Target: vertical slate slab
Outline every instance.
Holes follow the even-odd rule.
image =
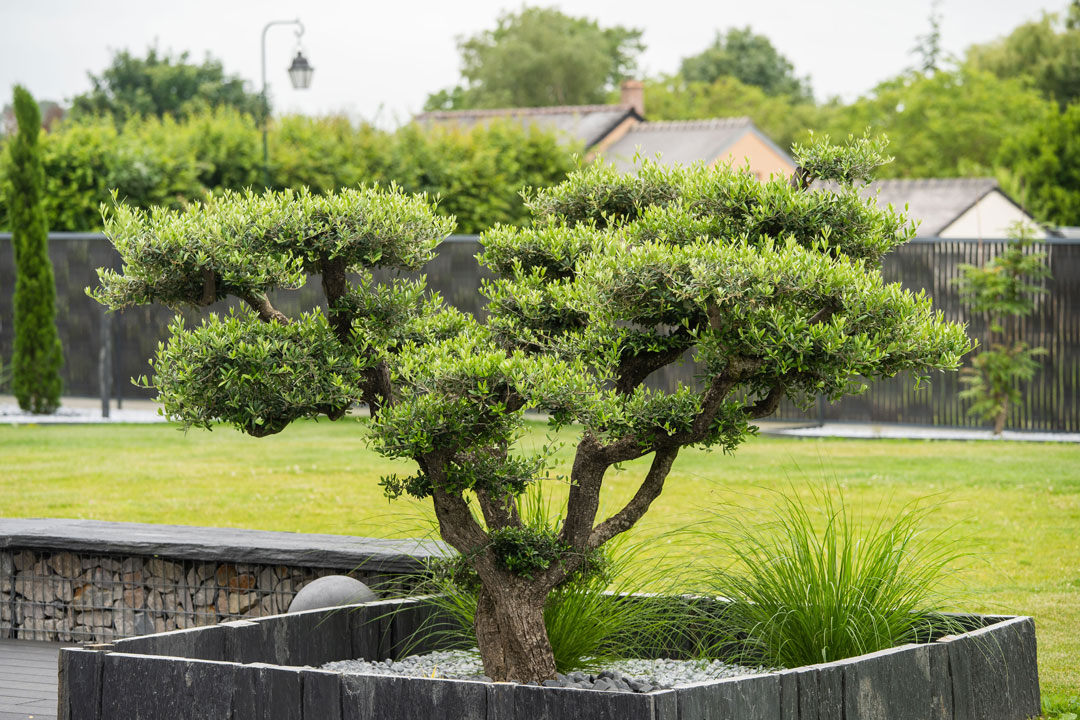
[[[233,664],[152,656],[120,654],[106,654],[103,659],[101,706],[101,720],[185,720],[195,717],[205,720],[231,720],[234,682],[236,668]]]
[[[352,640],[350,635],[348,615],[352,608],[321,609],[284,615],[271,616],[252,620],[259,630],[240,630],[241,644],[251,645],[246,651],[256,661],[280,665],[303,666],[320,666],[328,662],[352,658]]]
[[[509,683],[492,683],[487,685],[487,720],[516,720],[515,697],[515,684]]]
[[[98,720],[100,716],[100,705],[102,686],[103,652],[76,648],[64,648],[59,651],[58,662],[58,707],[57,712],[59,720]]]
[[[341,674],[315,670],[304,670],[302,674],[302,715],[305,720],[342,720],[341,689]]]
[[[134,654],[157,655],[214,661],[225,661],[225,641],[226,629],[221,626],[207,626],[117,640],[114,647],[117,652]]]
[[[258,664],[236,667],[236,689],[233,695],[233,713],[230,720],[303,720],[303,675],[305,671],[297,669]]]
[[[398,659],[413,654],[423,654],[436,650],[444,649],[443,634],[438,631],[449,628],[447,624],[450,620],[447,615],[441,614],[431,603],[420,602],[409,604],[403,604],[393,610],[393,614],[390,620],[390,637],[391,643],[388,653],[389,658]]]
[[[797,684],[797,694],[798,716],[799,720],[830,720],[832,719],[820,716],[821,694],[819,687],[819,672],[815,665],[810,667],[793,669]]]
[[[342,720],[370,720],[375,717],[375,686],[379,676],[367,675],[344,674],[342,678]]]
[[[774,674],[733,678],[690,685],[676,689],[678,700],[678,711],[680,720],[700,719],[705,720],[775,720],[779,717],[781,684],[779,675]]]
[[[930,718],[932,702],[930,656],[929,649],[924,645],[907,645],[852,658],[837,664],[843,671],[843,707],[847,717],[871,720],[887,720],[891,717]]]
[[[223,623],[218,626],[224,630],[224,659],[229,662],[244,664],[269,662],[272,649],[265,642],[262,628],[254,622],[245,619]]]
[[[391,676],[344,675],[342,681],[342,720],[488,720],[488,687],[485,683],[424,678],[414,678]]]
[[[650,694],[654,702],[654,717],[658,720],[678,720],[678,690],[666,690]]]
[[[550,688],[522,685],[517,685],[514,690],[516,719],[521,720],[565,720],[578,718],[592,720],[654,720],[654,704],[650,694],[623,693],[567,688]]]
[[[931,697],[930,720],[954,720],[952,676],[949,664],[948,646],[940,643],[932,643],[926,646],[929,654]]]
[[[799,720],[799,707],[798,678],[794,671],[786,670],[778,673],[780,688],[780,711],[778,715],[778,720]]]
[[[1007,655],[1008,671],[1007,678],[1010,685],[1010,702],[1016,706],[1019,713],[1033,716],[1041,711],[1041,697],[1038,676],[1037,651],[1037,640],[1034,621],[1032,617],[1021,617],[1005,621],[1003,630],[1009,637],[1009,651]]]
[[[971,716],[974,720],[1025,720],[1040,713],[1034,625],[1031,618],[1022,617],[1008,620],[970,633],[950,643],[950,662],[953,658],[954,651],[967,653],[967,680],[970,684]]]
[[[351,641],[351,657],[369,660],[383,660],[389,658],[390,638],[390,612],[384,603],[371,603],[354,607],[347,615],[347,624]]]
[[[838,720],[844,717],[843,713],[844,703],[844,666],[840,663],[831,663],[819,666],[818,677],[819,703],[819,719],[824,720]]]
[[[947,648],[949,670],[952,688],[952,694],[953,716],[954,720],[973,720],[975,716],[975,706],[974,689],[971,679],[972,668],[971,663],[971,655],[974,647],[969,638],[952,636],[948,636],[937,641]]]

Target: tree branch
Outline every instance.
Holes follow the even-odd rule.
[[[324,257],[320,260],[319,265],[322,277],[322,285],[328,306],[328,319],[331,327],[339,342],[346,346],[351,340],[353,313],[342,305],[348,291],[347,266],[341,259],[332,259]],[[366,403],[372,416],[376,416],[382,406],[393,402],[393,387],[391,382],[389,368],[385,360],[380,358],[365,373],[365,380],[361,388],[362,394],[362,402]]]
[[[567,513],[559,536],[562,541],[574,547],[584,547],[595,519],[599,504],[599,495],[606,469],[612,464],[604,459],[605,448],[591,432],[585,432],[578,446],[571,473],[571,482],[567,503]]]
[[[461,497],[447,492],[445,488],[446,475],[443,466],[445,459],[441,453],[430,453],[416,460],[431,482],[433,503],[442,538],[462,554],[468,556],[473,555],[488,542],[487,535],[473,515],[466,501]]]
[[[662,490],[667,476],[679,451],[678,447],[661,449],[656,452],[648,473],[632,499],[618,512],[595,527],[589,536],[588,545],[592,548],[598,548],[610,539],[632,527],[644,514]]]
[[[330,325],[339,341],[343,344],[347,344],[350,338],[352,321],[351,313],[347,312],[342,306],[342,302],[347,295],[348,287],[345,262],[339,259],[323,258],[320,262],[321,277],[322,286],[327,300]]]
[[[252,309],[256,311],[262,321],[267,322],[273,321],[283,325],[291,324],[289,318],[273,307],[265,293],[255,295],[249,295],[242,298]]]
[[[204,267],[202,271],[203,279],[202,297],[197,301],[200,306],[208,306],[213,304],[216,300],[216,278],[213,269]]]
[[[804,190],[808,189],[812,181],[812,179],[806,169],[800,166],[798,166],[789,181],[790,186],[799,190]]]
[[[637,387],[653,372],[677,360],[688,349],[692,346],[692,340],[683,328],[671,335],[668,339],[679,339],[678,343],[667,349],[658,351],[646,351],[629,357],[625,362],[621,362],[617,371],[618,377],[615,388],[618,393],[627,395]]]
[[[750,418],[756,419],[768,416],[775,412],[784,394],[784,389],[782,384],[774,385],[766,397],[751,405],[747,406],[746,411]]]
[[[501,497],[493,497],[488,491],[481,489],[473,489],[476,495],[487,525],[489,529],[513,527],[520,527],[522,524],[515,505],[511,497],[507,496]]]
[[[361,387],[361,400],[367,404],[372,417],[377,415],[382,406],[393,402],[393,387],[387,362],[380,359],[375,365],[364,372],[365,379]]]

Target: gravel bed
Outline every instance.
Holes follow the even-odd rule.
[[[591,672],[579,671],[558,675],[556,680],[544,681],[543,686],[598,690],[603,691],[645,693],[706,681],[769,672],[762,668],[750,668],[717,661],[706,661],[659,659],[629,659],[596,667]],[[491,682],[491,678],[485,675],[477,651],[438,651],[422,655],[413,655],[397,661],[344,660],[325,664],[322,669],[341,673],[428,677]]]

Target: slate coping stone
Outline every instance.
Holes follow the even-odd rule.
[[[322,534],[308,534],[239,529],[96,521],[92,520],[0,518],[0,549],[18,548],[165,557],[207,561],[297,566],[371,572],[417,572],[426,560],[446,556],[445,546],[434,541],[384,539]]]

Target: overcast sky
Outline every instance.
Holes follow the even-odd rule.
[[[302,46],[315,69],[312,88],[294,92],[285,71],[297,46],[292,28],[272,27],[268,41],[268,75],[276,110],[312,114],[340,112],[392,126],[420,110],[428,93],[455,84],[460,76],[455,38],[492,27],[501,10],[517,10],[521,4],[502,0],[389,0],[371,1],[199,0],[0,0],[0,92],[7,96],[15,83],[25,84],[38,99],[65,100],[89,88],[88,71],[98,73],[108,65],[112,51],[127,48],[141,55],[152,44],[164,50],[188,51],[199,61],[207,53],[223,61],[227,72],[241,75],[257,88],[260,82],[260,33],[267,20],[301,18],[306,28]],[[785,2],[778,0],[583,0],[555,4],[568,14],[596,19],[604,26],[619,24],[644,30],[643,73],[656,74],[676,71],[680,59],[709,45],[718,29],[747,25],[770,38],[801,75],[808,75],[819,100],[836,94],[849,101],[916,62],[911,53],[917,36],[927,31],[931,0],[824,0]],[[1023,21],[1038,18],[1042,11],[1063,11],[1068,0],[943,0],[942,42],[948,53],[959,54],[971,44],[1001,36]]]

